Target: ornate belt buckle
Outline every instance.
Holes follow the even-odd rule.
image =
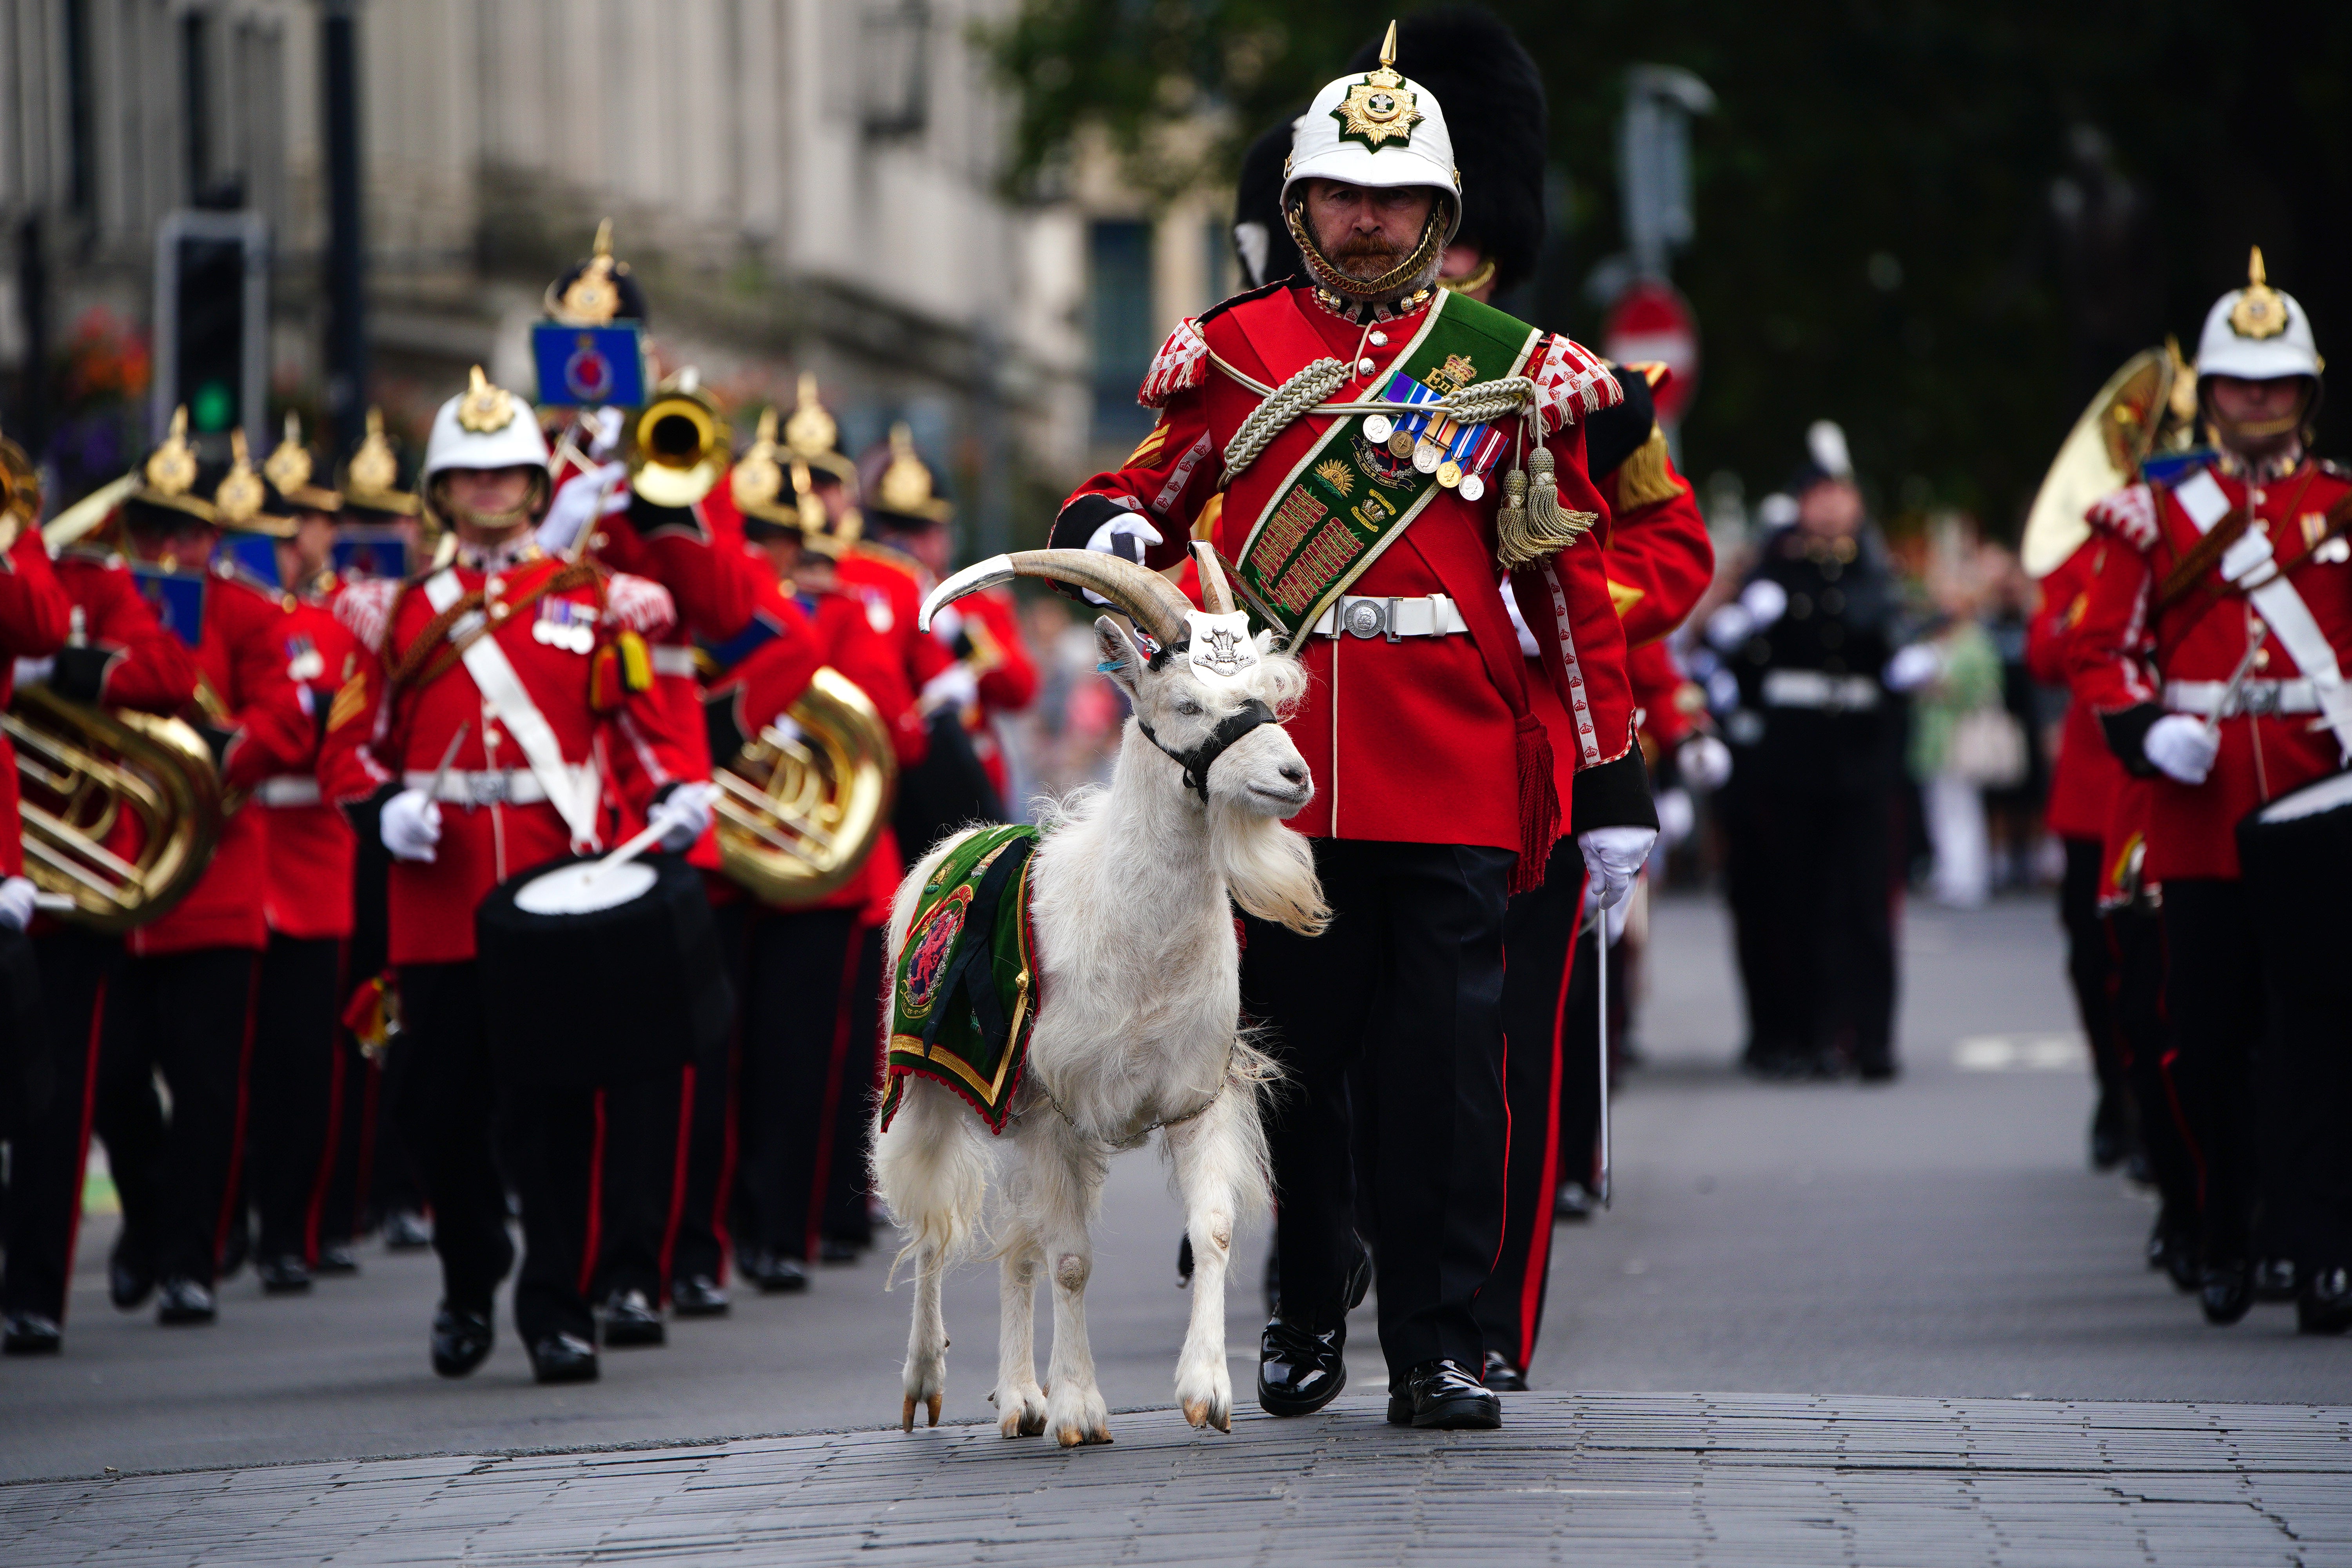
[[[1385,635],[1390,641],[1397,640],[1390,626],[1389,606],[1394,602],[1359,598],[1344,604],[1341,616],[1341,627],[1350,636],[1366,641]]]
[[[2241,713],[2250,717],[2274,716],[2279,712],[2284,693],[2282,684],[2278,682],[2249,682],[2240,689],[2238,708]]]
[[[472,783],[472,793],[475,804],[482,805],[499,804],[505,801],[509,793],[507,775],[502,772],[492,770],[477,774]]]

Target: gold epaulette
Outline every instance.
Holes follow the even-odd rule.
[[[1621,462],[1614,471],[1615,509],[1620,515],[1633,510],[1671,499],[1684,492],[1684,484],[1669,470],[1667,442],[1662,429],[1654,422],[1648,439]]]

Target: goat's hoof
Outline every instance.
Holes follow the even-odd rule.
[[[940,1393],[934,1392],[928,1396],[927,1402],[928,1426],[935,1428],[939,1424],[942,1407],[943,1396]],[[908,1419],[911,1423],[911,1405],[908,1413]]]
[[[911,1395],[907,1395],[904,1400],[902,1414],[902,1431],[912,1431],[916,1399]]]
[[[1182,1411],[1189,1424],[1197,1430],[1213,1426],[1221,1432],[1230,1433],[1231,1427],[1230,1404],[1193,1398],[1183,1403]]]

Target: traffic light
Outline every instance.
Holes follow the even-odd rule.
[[[222,436],[234,426],[246,428],[249,441],[261,441],[266,419],[268,232],[259,216],[247,212],[184,211],[167,215],[158,228],[155,286],[156,351],[151,417],[158,431],[167,425],[174,406],[186,405],[192,435]]]

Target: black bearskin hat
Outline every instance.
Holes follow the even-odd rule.
[[[1456,243],[1475,244],[1496,263],[1496,289],[1506,291],[1531,274],[1545,237],[1544,182],[1549,134],[1544,83],[1535,63],[1509,27],[1488,11],[1475,6],[1443,6],[1399,18],[1395,68],[1434,95],[1443,109],[1460,174],[1464,212]],[[1357,52],[1347,68],[1349,72],[1369,71],[1378,65],[1381,38],[1376,34]]]
[[[1284,278],[1304,275],[1303,262],[1281,214],[1279,200],[1285,179],[1285,167],[1292,147],[1294,116],[1283,118],[1256,139],[1244,154],[1238,181],[1233,234],[1244,289],[1255,289]]]

